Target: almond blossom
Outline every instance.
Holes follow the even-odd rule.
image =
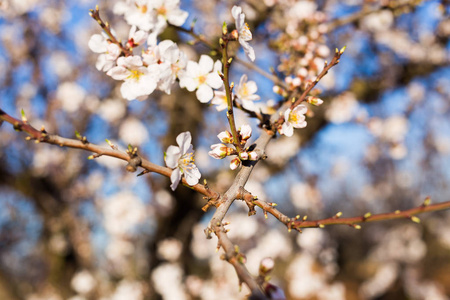
[[[91,37],[88,43],[89,48],[95,53],[100,53],[100,54],[97,60],[96,65],[97,70],[106,72],[112,68],[115,64],[115,60],[120,56],[121,50],[118,45],[114,43],[108,42],[107,37],[103,34],[95,34],[91,36]]]
[[[185,70],[180,71],[179,77],[180,81],[180,87],[185,88],[189,91],[197,90],[196,95],[199,101],[203,103],[209,102],[214,97],[213,89],[218,89],[224,84],[218,73],[222,67],[222,65],[220,61],[213,62],[212,58],[206,55],[201,55],[199,62],[189,61],[188,62]]]
[[[188,16],[188,12],[184,11],[179,8],[179,0],[135,0],[133,1],[121,1],[116,4],[114,8],[114,13],[121,15],[124,15],[125,19],[129,25],[133,25],[145,31],[151,31],[154,33],[159,34],[167,27],[167,23],[177,26],[183,25]]]
[[[193,147],[191,143],[192,138],[190,132],[183,132],[178,135],[176,139],[178,147],[173,145],[169,146],[165,154],[164,159],[168,167],[173,169],[171,176],[171,189],[174,190],[176,189],[183,174],[185,177],[188,184],[192,186],[198,183],[201,175],[197,167],[194,163],[194,154]]]
[[[179,26],[183,25],[186,20],[188,16],[188,12],[184,11],[179,8],[179,0],[151,0],[151,4],[153,8],[157,12],[158,18],[162,18],[172,25]]]
[[[129,100],[137,99],[142,100],[156,89],[159,78],[159,70],[158,65],[155,64],[145,67],[140,56],[131,56],[127,57],[119,57],[117,61],[117,66],[109,70],[106,74],[117,80],[125,80],[120,89],[123,97]]]
[[[134,48],[142,44],[147,40],[148,34],[146,31],[141,30],[137,30],[137,27],[133,25],[130,30],[128,39],[127,46],[129,48]]]
[[[215,105],[217,106],[215,107],[217,111],[222,111],[226,109],[227,109],[228,105],[227,101],[226,94],[224,86],[222,86],[219,90],[215,90],[214,92],[214,96],[211,102],[214,106]]]
[[[255,61],[255,52],[253,48],[249,45],[248,41],[252,40],[252,35],[251,31],[250,31],[247,23],[245,23],[245,15],[246,14],[242,13],[242,8],[239,6],[233,6],[232,11],[232,15],[235,20],[236,30],[237,28],[238,34],[238,40],[241,45],[243,48],[247,56],[251,61]]]
[[[255,110],[255,106],[253,102],[253,101],[261,99],[260,98],[260,96],[256,95],[257,90],[257,86],[255,82],[253,81],[247,81],[248,78],[246,74],[245,74],[241,76],[241,77],[239,85],[235,88],[235,92],[236,96],[241,102],[244,108],[250,110],[254,111]]]
[[[280,130],[279,129],[280,134],[283,134],[287,136],[292,136],[293,134],[293,128],[302,128],[306,127],[307,123],[305,120],[305,115],[304,115],[307,111],[307,110],[306,106],[302,105],[297,105],[292,111],[290,108],[285,111],[284,115],[285,121],[282,126]]]
[[[177,44],[170,40],[164,40],[158,44],[160,55],[160,61],[159,65],[161,73],[160,80],[158,84],[158,89],[168,94],[172,93],[171,92],[171,88],[175,82],[181,71],[185,69],[187,65],[188,60],[186,54],[179,49]]]
[[[157,21],[157,16],[155,11],[151,9],[149,0],[135,0],[133,1],[121,1],[117,3],[114,7],[114,13],[120,15],[124,15],[126,22],[130,25],[135,25],[140,29],[145,31],[149,31],[154,29]]]

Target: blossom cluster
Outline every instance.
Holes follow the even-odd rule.
[[[231,133],[228,131],[224,131],[218,134],[218,138],[223,143],[213,144],[211,147],[212,150],[207,154],[216,159],[222,159],[228,156],[233,155],[237,156],[231,160],[230,167],[233,171],[241,165],[242,161],[251,160],[255,161],[259,159],[258,155],[255,151],[248,147],[241,151],[239,151],[234,148],[227,146],[227,144],[235,145],[236,144]],[[238,131],[240,141],[237,142],[244,148],[247,141],[251,136],[252,132],[250,125],[243,125]]]
[[[212,58],[203,54],[198,62],[189,60],[184,52],[180,50],[177,44],[170,40],[158,41],[158,37],[169,24],[175,26],[183,26],[189,14],[179,8],[179,0],[159,1],[141,0],[128,0],[118,2],[113,9],[115,13],[123,16],[131,27],[127,42],[123,46],[115,36],[115,32],[107,26],[107,30],[102,34],[94,34],[91,38],[88,45],[93,52],[100,54],[97,60],[96,68],[117,80],[123,81],[120,89],[122,96],[128,100],[144,100],[157,89],[170,95],[173,86],[178,79],[181,88],[185,88],[191,92],[196,91],[196,96],[201,103],[208,103],[214,96],[214,90],[220,89],[224,84],[219,74],[222,70],[222,65],[220,61],[214,62]],[[255,57],[254,49],[247,42],[252,39],[252,35],[245,21],[245,16],[239,6],[233,6],[232,13],[236,20],[237,39],[244,49],[248,57],[253,61]],[[140,55],[134,54],[134,50],[141,45],[144,49],[140,50]]]

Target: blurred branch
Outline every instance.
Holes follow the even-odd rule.
[[[416,7],[424,2],[424,0],[414,0],[410,1],[398,0],[396,1],[382,1],[382,6],[371,7],[367,6],[363,6],[362,10],[348,16],[344,17],[340,17],[327,23],[326,22],[328,32],[332,31],[339,27],[343,26],[347,24],[355,22],[366,16],[380,11],[384,9],[389,9],[395,12],[400,11],[407,9]],[[383,2],[385,2],[384,6]]]

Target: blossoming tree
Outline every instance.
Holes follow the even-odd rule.
[[[92,28],[77,20],[79,12],[87,17],[88,10],[73,1],[41,3],[37,1],[1,2],[4,19],[0,62],[9,72],[1,77],[2,95],[0,107],[1,145],[0,190],[4,212],[0,219],[0,298],[11,299],[243,299],[371,299],[385,297],[424,299],[443,299],[450,294],[448,276],[439,276],[450,264],[449,256],[438,253],[450,247],[448,214],[434,215],[421,224],[418,214],[448,209],[448,154],[449,150],[448,119],[448,8],[432,1],[422,4],[411,1],[344,3],[303,1],[244,1],[232,6],[227,2],[216,3],[142,0],[104,2],[89,10]],[[400,225],[384,227],[369,224],[397,218]],[[420,266],[426,261],[440,261],[431,270]],[[37,144],[29,146],[19,139],[25,136]]]

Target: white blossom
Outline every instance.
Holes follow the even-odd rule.
[[[211,102],[212,104],[216,105],[216,110],[218,111],[222,111],[226,109],[227,109],[228,106],[226,94],[224,86],[222,84],[222,86],[219,90],[215,90],[214,92],[214,96]]]
[[[97,70],[106,72],[112,68],[115,64],[116,59],[118,58],[121,52],[120,48],[117,44],[113,43],[107,41],[107,37],[103,34],[95,34],[91,36],[91,37],[88,43],[89,48],[95,53],[99,53],[100,54],[97,59],[96,66]]]
[[[194,163],[194,154],[193,147],[191,143],[192,138],[190,132],[183,132],[178,135],[176,139],[178,147],[173,145],[169,146],[165,154],[164,158],[167,166],[173,169],[171,176],[171,187],[174,191],[177,187],[183,173],[187,182],[191,186],[196,185],[201,177],[201,175],[197,167]]]
[[[238,38],[239,42],[243,48],[247,56],[251,61],[255,61],[255,52],[253,48],[249,45],[248,41],[252,40],[252,35],[251,31],[250,31],[247,23],[245,23],[245,15],[246,14],[242,13],[242,8],[238,6],[233,6],[232,11],[232,15],[235,20],[236,30],[237,28],[238,34]]]
[[[220,61],[213,62],[212,58],[206,55],[202,55],[198,63],[193,61],[188,61],[187,63],[186,70],[180,71],[179,80],[180,78],[180,87],[185,88],[189,91],[197,90],[196,95],[199,101],[203,103],[209,102],[214,97],[213,89],[218,89],[224,84],[218,73],[221,69],[222,65]]]
[[[288,136],[292,136],[293,134],[293,129],[296,128],[302,128],[306,127],[307,123],[305,120],[305,116],[304,115],[307,111],[307,110],[306,106],[302,105],[297,105],[292,111],[290,108],[286,110],[284,114],[285,120],[280,131],[280,133],[285,135]]]
[[[137,30],[137,26],[133,25],[130,30],[128,40],[127,45],[129,48],[133,48],[138,46],[142,44],[146,41],[148,37],[148,33],[145,31],[141,30]]]
[[[132,100],[137,99],[142,100],[156,89],[159,78],[159,69],[156,64],[145,67],[140,56],[130,56],[128,57],[120,57],[117,61],[117,66],[108,71],[107,74],[116,80],[124,80],[120,90],[121,90],[122,96],[128,100]]]
[[[135,25],[140,29],[145,31],[149,31],[155,28],[157,16],[155,10],[151,9],[149,0],[137,0],[133,1],[122,1],[117,3],[114,7],[114,14],[124,15],[126,22],[130,25]]]
[[[241,76],[241,77],[239,85],[235,88],[235,92],[236,96],[241,102],[244,108],[250,110],[254,111],[256,107],[255,106],[253,102],[253,101],[261,99],[259,98],[261,97],[255,94],[257,91],[257,87],[256,82],[252,81],[247,81],[248,79],[247,75],[245,74]]]
[[[170,24],[177,26],[182,26],[186,20],[188,16],[188,12],[184,11],[179,8],[179,0],[151,0],[151,4],[154,10],[156,11],[157,15],[165,20]]]
[[[177,44],[170,40],[164,40],[158,44],[159,54],[160,58],[159,65],[161,75],[160,76],[160,80],[158,84],[158,88],[168,94],[171,94],[171,89],[181,71],[185,69],[187,65],[187,58],[186,54],[179,49]]]

